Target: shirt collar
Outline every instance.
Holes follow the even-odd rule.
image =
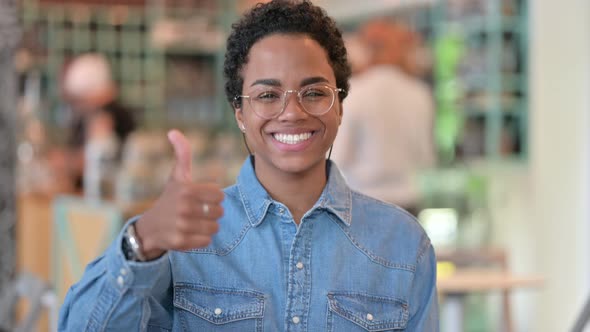
[[[255,227],[261,224],[265,217],[271,204],[276,203],[260,183],[257,178],[254,169],[254,156],[249,156],[243,164],[237,179],[237,185],[242,203],[246,212],[250,224]],[[332,161],[327,160],[328,177],[328,181],[320,197],[312,209],[321,208],[333,213],[341,222],[350,227],[351,219],[352,193],[340,171]]]

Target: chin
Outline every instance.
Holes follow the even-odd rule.
[[[303,156],[294,156],[293,158],[287,157],[282,157],[274,163],[276,167],[286,173],[299,174],[305,173],[314,169],[325,162],[325,158],[318,159],[314,159],[306,158]]]

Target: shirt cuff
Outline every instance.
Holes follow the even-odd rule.
[[[113,283],[121,291],[125,291],[128,289],[138,292],[148,292],[161,282],[166,282],[170,276],[170,265],[168,256],[168,252],[154,260],[146,262],[141,262],[129,261],[126,259],[122,249],[122,240],[127,227],[137,221],[140,217],[140,214],[128,220],[123,228],[115,240],[107,250],[106,256],[107,260],[107,272],[109,276],[109,281]]]

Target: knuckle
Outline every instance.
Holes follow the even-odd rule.
[[[212,222],[208,221],[210,222],[203,223],[201,230],[201,234],[208,236],[215,234],[218,230],[218,228],[217,223]]]
[[[207,199],[212,203],[218,204],[222,202],[224,198],[225,195],[223,191],[219,186],[220,185],[210,185],[206,187],[205,187]]]
[[[221,218],[224,214],[224,210],[222,206],[219,206],[217,210],[216,208],[216,213],[215,217],[217,218]]]
[[[218,206],[213,206],[209,209],[211,210],[205,216],[207,220],[214,220],[218,218],[219,216],[219,211],[220,211]]]
[[[220,204],[224,199],[225,195],[223,191],[219,190],[218,194],[216,196],[216,203]]]
[[[193,213],[193,210],[188,204],[184,203],[178,203],[177,206],[177,211],[179,216],[186,218],[191,217]]]
[[[190,225],[189,221],[185,218],[178,218],[176,222],[176,230],[181,233],[186,232],[190,230]]]

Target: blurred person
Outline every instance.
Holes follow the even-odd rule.
[[[347,52],[348,59],[353,77],[358,75],[369,67],[370,63],[370,58],[371,54],[368,48],[357,34],[349,34],[344,37],[344,41]]]
[[[429,87],[414,76],[424,73],[423,57],[416,57],[420,49],[420,37],[403,24],[376,20],[368,23],[360,29],[359,38],[370,54],[369,67],[352,78],[350,93],[344,104],[346,113],[333,149],[332,158],[341,168],[343,174],[352,188],[387,202],[397,204],[416,215],[419,202],[419,196],[415,176],[419,170],[433,166],[435,159],[433,136],[434,106]]]
[[[153,206],[140,216],[131,219],[105,253],[89,265],[80,281],[70,289],[61,310],[59,327],[61,331],[342,331],[405,329],[409,331],[438,331],[438,317],[435,255],[429,239],[415,218],[393,205],[381,203],[349,188],[335,164],[326,158],[344,114],[342,104],[347,94],[350,69],[340,31],[323,10],[308,1],[276,0],[255,6],[234,25],[228,38],[224,66],[226,97],[233,107],[236,124],[241,131],[251,154],[244,162],[235,184],[223,190],[218,184],[194,181],[189,142],[179,130],[169,131],[168,138],[175,151],[176,161],[164,190]]]
[[[97,138],[102,138],[111,136],[115,138],[119,146],[123,145],[129,135],[136,127],[136,122],[134,118],[134,110],[127,107],[117,100],[117,87],[111,75],[111,68],[106,58],[100,54],[88,53],[74,58],[65,69],[62,80],[62,92],[64,99],[71,111],[71,126],[67,143],[68,149],[70,173],[78,190],[82,188],[85,158],[84,151],[90,141]]]

